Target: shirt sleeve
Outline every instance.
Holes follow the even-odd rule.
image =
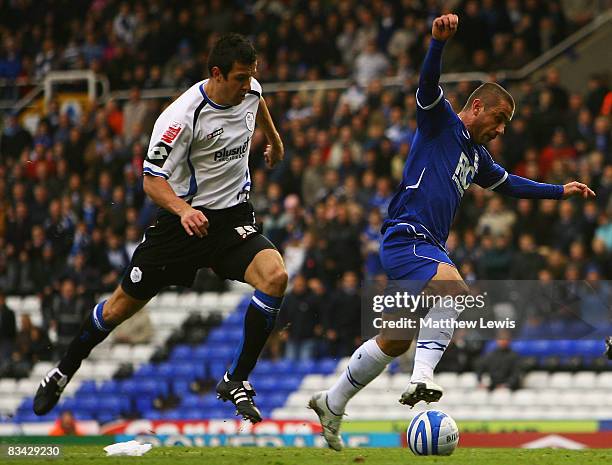
[[[251,88],[249,92],[250,93],[260,97],[263,95],[263,92],[261,84],[255,78],[251,78]]]
[[[495,189],[507,179],[508,175],[505,169],[494,161],[488,151],[484,148],[480,152],[479,166],[476,175],[473,180],[473,182],[482,187],[491,190]]]
[[[416,93],[417,113],[417,123],[420,132],[425,135],[435,135],[441,131],[457,118],[450,104],[444,97],[443,91],[439,84],[441,69],[441,61],[444,42],[432,38],[427,52],[421,68],[419,79],[419,86]]]
[[[167,180],[172,174],[179,163],[186,158],[190,148],[191,142],[191,122],[187,119],[186,115],[179,115],[170,105],[158,118],[154,126],[146,157],[143,164],[143,174],[162,177]]]
[[[437,134],[450,125],[456,123],[457,116],[449,103],[444,97],[443,90],[439,86],[439,96],[433,102],[428,105],[424,105],[419,99],[419,92],[418,88],[416,93],[417,111],[417,123],[419,131],[423,134],[431,136]]]

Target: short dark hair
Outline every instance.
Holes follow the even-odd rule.
[[[257,58],[257,54],[253,46],[249,40],[241,34],[233,33],[229,33],[220,38],[213,47],[209,55],[207,64],[210,76],[212,76],[212,70],[215,66],[219,68],[223,76],[226,78],[231,70],[234,62],[249,65],[254,63]]]
[[[475,90],[472,93],[469,97],[463,109],[464,111],[469,109],[472,105],[473,101],[477,98],[483,101],[486,107],[496,106],[501,101],[505,101],[511,106],[513,113],[515,108],[515,103],[513,98],[510,93],[497,83],[488,82],[481,85]]]

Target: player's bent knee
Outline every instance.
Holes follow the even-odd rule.
[[[396,340],[388,339],[381,335],[378,335],[376,339],[377,342],[382,351],[387,355],[394,357],[398,357],[404,353],[410,348],[411,342],[410,340]]]
[[[136,299],[130,296],[119,286],[105,303],[103,310],[103,317],[105,321],[115,326],[121,323],[132,316],[142,308],[146,304],[148,300],[142,300]]]
[[[267,289],[262,289],[262,291],[270,294],[279,296],[284,294],[288,283],[288,276],[287,272],[284,267],[279,265],[272,270],[265,280],[264,285]]]

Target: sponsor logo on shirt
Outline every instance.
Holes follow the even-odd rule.
[[[213,139],[214,138],[220,135],[224,132],[223,128],[217,128],[211,133],[207,135],[207,140]]]
[[[474,166],[468,158],[462,151],[454,173],[452,179],[455,183],[461,196],[463,196],[464,192],[470,185],[477,170],[478,164],[478,155],[476,152]]]
[[[247,152],[249,142],[251,138],[247,138],[245,142],[239,146],[230,148],[224,148],[215,152],[214,155],[214,161],[228,161],[243,158]]]
[[[183,127],[181,123],[174,121],[166,130],[160,139],[167,144],[172,144],[181,131]]]
[[[157,142],[147,153],[146,160],[151,163],[161,168],[172,150],[172,147],[163,143],[164,142]]]

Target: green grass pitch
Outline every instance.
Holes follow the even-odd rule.
[[[612,449],[595,449],[575,451],[554,449],[492,449],[458,448],[451,457],[416,457],[407,449],[373,449],[347,449],[339,453],[324,449],[276,448],[231,448],[227,447],[211,448],[177,447],[163,447],[155,448],[142,457],[106,457],[102,446],[62,446],[62,457],[51,459],[17,458],[0,460],[4,464],[62,464],[66,463],[82,465],[112,464],[185,465],[238,465],[242,464],[255,465],[325,465],[348,464],[382,465],[395,464],[502,465],[560,465],[569,464],[584,465],[608,463],[612,457]]]

